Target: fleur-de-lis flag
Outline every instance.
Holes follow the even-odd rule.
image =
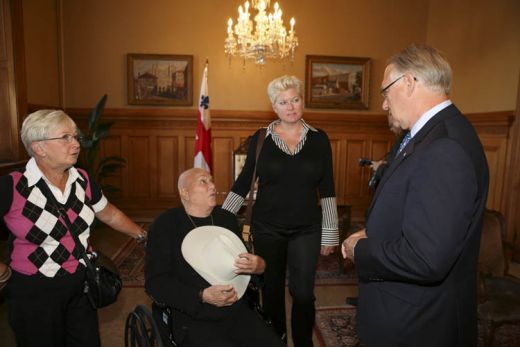
[[[203,74],[200,93],[197,125],[195,146],[194,167],[202,168],[212,173],[213,168],[212,165],[211,140],[211,121],[209,107],[208,84],[207,85],[208,69],[208,62],[206,61]]]

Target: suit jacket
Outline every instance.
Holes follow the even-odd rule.
[[[485,208],[489,178],[487,163],[482,146],[473,127],[454,105],[450,105],[430,119],[395,159],[385,173],[377,189],[368,213],[366,228],[368,238],[359,241],[355,249],[355,262],[359,279],[359,289],[357,325],[359,337],[369,346],[474,346],[477,342],[477,266],[483,213]]]

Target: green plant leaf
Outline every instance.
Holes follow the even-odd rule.
[[[98,174],[107,173],[112,173],[117,171],[125,166],[124,164],[120,163],[107,163],[103,165],[98,167]]]
[[[98,119],[102,113],[106,103],[107,98],[108,98],[107,94],[104,94],[103,96],[98,102],[94,108],[91,112],[91,113],[88,120],[88,130],[93,131],[98,120]]]
[[[92,141],[96,141],[105,137],[108,136],[109,131],[112,126],[113,126],[114,122],[105,122],[97,125],[95,130],[92,133]]]
[[[102,190],[106,193],[107,192],[111,193],[120,191],[121,190],[117,187],[109,184],[105,184],[101,186]]]
[[[119,156],[109,156],[101,159],[98,165],[100,166],[106,164],[104,163],[114,161],[119,162],[125,164],[126,164],[126,160],[123,158]]]

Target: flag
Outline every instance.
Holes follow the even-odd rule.
[[[211,173],[212,171],[211,137],[211,121],[209,109],[209,102],[207,78],[208,72],[208,62],[206,62],[203,73],[200,92],[198,115],[195,146],[194,167],[205,169]]]

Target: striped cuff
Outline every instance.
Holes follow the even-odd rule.
[[[328,197],[320,199],[322,210],[322,235],[321,244],[324,246],[335,246],[339,245],[338,220],[336,197]]]
[[[236,215],[237,214],[245,199],[245,198],[231,191],[230,191],[227,196],[222,206],[222,209],[226,210]]]

